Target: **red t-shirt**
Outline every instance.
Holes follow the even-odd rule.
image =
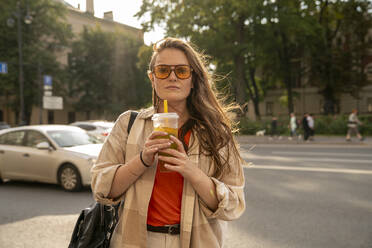
[[[153,190],[149,205],[148,211],[147,224],[154,226],[160,226],[176,224],[180,224],[181,212],[181,208],[183,185],[183,176],[177,172],[161,172],[158,165],[157,168]],[[191,130],[186,133],[184,138],[187,146],[188,146],[191,133]]]

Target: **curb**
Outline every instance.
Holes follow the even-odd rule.
[[[268,136],[239,135],[241,136],[236,136],[237,141],[242,144],[277,144],[300,145],[327,145],[360,146],[372,146],[372,137],[366,137],[365,141],[360,141],[355,138],[351,141],[347,142],[344,137],[334,136],[321,136],[317,137],[312,141],[303,141],[302,139],[298,140],[288,140],[288,136],[284,136],[280,139],[276,138],[272,138]]]

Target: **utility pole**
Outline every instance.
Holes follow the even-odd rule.
[[[22,43],[22,27],[21,16],[20,1],[17,1],[17,10],[16,14],[17,22],[17,39],[18,43],[19,63],[19,80],[20,100],[20,107],[19,122],[20,126],[25,124],[24,113],[24,85],[23,68],[23,64]]]

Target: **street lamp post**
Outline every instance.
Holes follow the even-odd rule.
[[[17,0],[17,4],[16,11],[14,14],[17,20],[17,41],[18,45],[19,65],[19,85],[20,103],[19,124],[22,125],[26,124],[25,123],[24,104],[24,84],[23,67],[23,63],[22,42],[22,25],[21,2]],[[24,19],[25,24],[31,24],[32,20],[32,18],[29,14],[28,5],[27,8],[27,13]],[[14,22],[13,18],[9,18],[8,21],[8,26],[13,26]]]
[[[16,14],[17,20],[17,39],[18,43],[19,63],[19,80],[20,100],[20,110],[19,119],[20,125],[24,125],[25,120],[24,119],[24,87],[23,68],[23,64],[22,43],[22,29],[21,31],[22,25],[21,18],[20,1],[18,1],[17,4],[17,10]]]

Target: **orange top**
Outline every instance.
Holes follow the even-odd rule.
[[[147,224],[154,226],[160,226],[176,224],[180,224],[181,212],[181,208],[183,185],[183,176],[177,172],[160,172],[160,167],[158,164],[155,178],[153,190],[148,209]],[[187,146],[189,145],[189,141],[191,133],[191,130],[186,133],[184,138]]]

